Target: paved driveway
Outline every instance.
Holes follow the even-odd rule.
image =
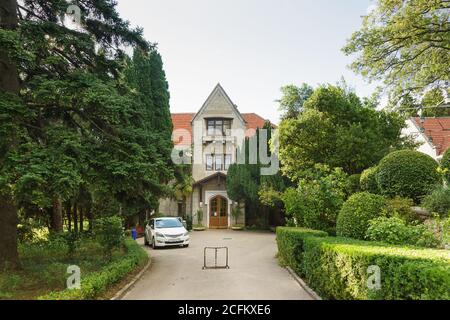
[[[286,269],[280,267],[275,256],[277,251],[275,237],[273,233],[245,231],[217,230],[209,230],[202,232],[191,232],[191,243],[188,248],[159,249],[155,250],[149,249],[152,260],[152,266],[146,273],[124,297],[124,299],[173,299],[177,300],[192,299],[215,299],[222,300],[269,299],[273,300],[294,299],[310,300],[311,298],[290,275]],[[230,269],[216,270],[202,270],[203,262],[203,250],[204,246],[227,246],[229,250],[229,261]],[[219,264],[225,262],[224,255],[218,255]],[[214,263],[213,254],[207,258],[209,263]]]

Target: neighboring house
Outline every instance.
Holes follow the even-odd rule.
[[[421,145],[416,149],[419,151],[429,155],[436,160],[439,161],[442,157],[444,153],[450,146],[450,117],[439,117],[427,118],[413,117],[406,120],[407,127],[403,130],[403,134],[412,136]]]
[[[254,113],[240,113],[219,83],[214,89],[197,113],[182,113],[172,114],[172,120],[174,128],[173,141],[176,148],[181,149],[192,148],[187,155],[192,161],[193,192],[184,200],[160,199],[159,212],[171,216],[193,215],[194,223],[197,223],[196,213],[200,208],[203,212],[203,225],[209,228],[229,228],[235,223],[231,215],[232,208],[239,205],[228,197],[226,189],[226,179],[228,167],[237,160],[237,149],[243,145],[245,137],[250,137],[254,135],[257,128],[263,128],[267,120]],[[239,224],[245,224],[245,205],[240,203],[242,213]]]

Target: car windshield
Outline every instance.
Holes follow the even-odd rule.
[[[181,222],[177,219],[159,219],[161,220],[156,220],[155,223],[156,228],[174,228],[181,227],[183,226]]]

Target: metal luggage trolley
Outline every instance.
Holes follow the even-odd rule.
[[[204,265],[202,269],[204,270],[207,269],[228,269],[230,268],[228,264],[228,247],[205,247],[204,250]],[[215,261],[214,266],[207,266],[206,260],[206,256],[207,250],[214,250],[215,252]],[[219,250],[225,250],[226,252],[226,265],[224,266],[217,265],[217,261],[218,253]]]

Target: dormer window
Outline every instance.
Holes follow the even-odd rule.
[[[230,135],[231,125],[231,119],[207,119],[207,135],[210,136],[226,136]]]

